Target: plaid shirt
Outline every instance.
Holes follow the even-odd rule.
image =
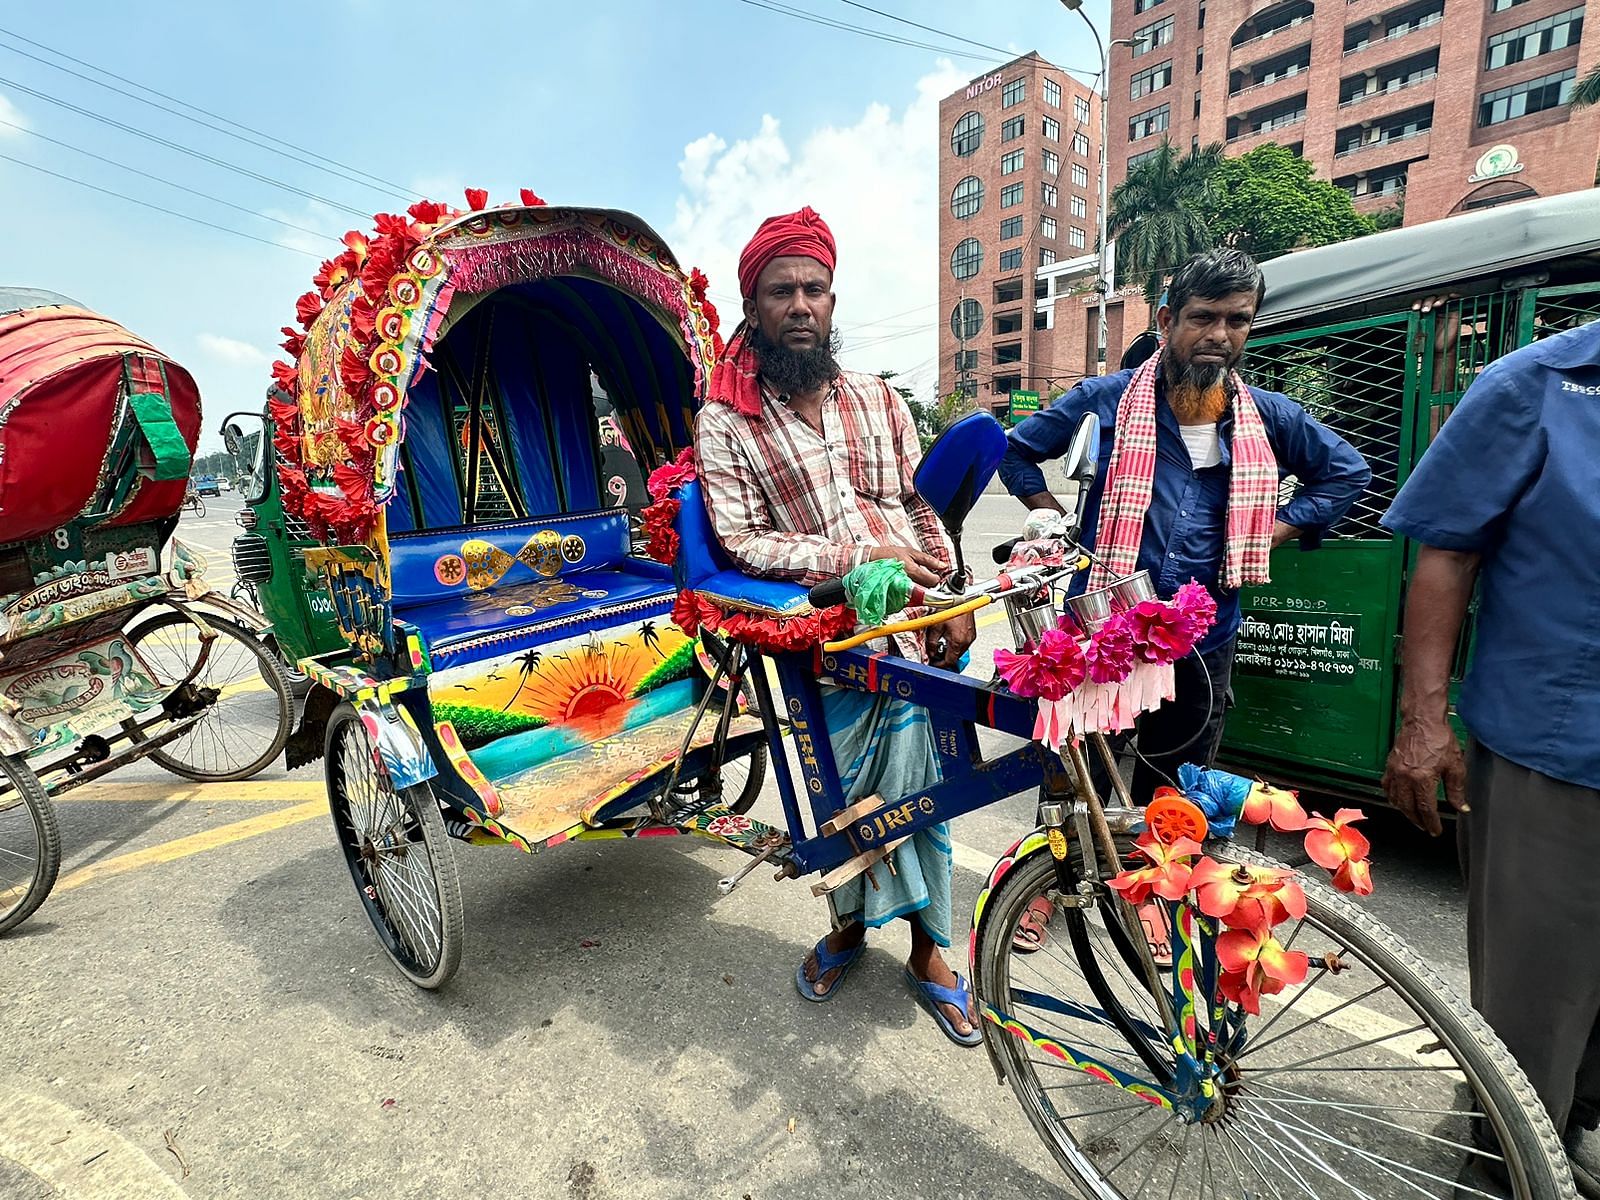
[[[934,510],[913,491],[913,474],[922,454],[908,405],[881,378],[844,371],[823,403],[821,435],[764,385],[762,417],[746,418],[724,403],[707,403],[698,414],[695,442],[697,469],[712,524],[723,547],[742,568],[755,575],[811,583],[842,575],[863,561],[872,545],[895,545],[923,549],[954,565],[954,550]]]

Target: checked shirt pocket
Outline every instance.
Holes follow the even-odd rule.
[[[882,500],[892,499],[900,496],[900,480],[899,465],[893,440],[881,435],[863,435],[857,439],[849,460],[850,464],[849,472],[851,485],[858,494]]]

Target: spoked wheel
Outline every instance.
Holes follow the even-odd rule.
[[[283,749],[290,732],[291,714],[290,688],[279,661],[248,629],[208,614],[203,618],[217,632],[208,657],[192,686],[217,692],[209,708],[189,732],[150,754],[153,760],[174,774],[204,782],[245,780],[268,766]],[[200,628],[181,613],[167,611],[132,629],[127,635],[160,684],[171,686],[186,678],[202,651]]]
[[[366,912],[391,960],[410,981],[428,990],[442,986],[458,969],[463,939],[463,908],[456,865],[436,800],[425,782],[397,793],[375,763],[373,742],[355,709],[342,703],[329,718],[325,747],[329,803],[339,843]]]
[[[300,670],[296,662],[289,659],[276,639],[268,638],[267,646],[278,662],[283,672],[291,694],[296,699],[302,699],[309,693],[312,683],[310,676]]]
[[[0,935],[20,924],[41,905],[53,887],[59,871],[60,853],[59,834],[51,802],[42,784],[24,760],[0,757]]]
[[[206,508],[203,499],[197,497],[193,503],[193,509],[197,517],[203,519],[206,515]]]
[[[753,807],[765,782],[770,753],[765,742],[759,742],[751,749],[723,759],[721,782],[724,806],[734,813],[745,814]],[[701,631],[700,666],[709,675],[714,674],[717,662],[722,660],[728,652],[727,642],[708,631]],[[749,712],[760,713],[760,700],[747,675],[741,680],[740,693]],[[763,669],[761,662],[746,663],[745,670]],[[718,686],[725,698],[727,686],[725,681]]]
[[[1216,1052],[1215,1101],[1169,1102],[1187,1090],[1156,1005],[1108,906],[1055,907],[1040,950],[1018,953],[1012,940],[1031,901],[1059,891],[1054,859],[1042,852],[1020,861],[990,896],[973,976],[980,1008],[1005,1015],[1012,1028],[986,1023],[986,1036],[1032,1124],[1084,1194],[1102,1200],[1121,1197],[1248,1198],[1330,1197],[1349,1198],[1513,1196],[1525,1200],[1574,1197],[1562,1147],[1535,1093],[1490,1028],[1381,923],[1332,890],[1306,879],[1307,915],[1274,930],[1283,946],[1308,953],[1311,967],[1303,983],[1262,999],[1259,1017],[1227,1003]],[[1196,934],[1194,980],[1213,978],[1215,942]],[[1204,997],[1195,1004],[1201,1056],[1214,1014]],[[1212,856],[1266,867],[1271,861],[1235,847]],[[1174,977],[1169,970],[1159,977],[1170,995]],[[1183,970],[1181,937],[1172,944]]]

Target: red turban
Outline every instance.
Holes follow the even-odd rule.
[[[742,296],[748,298],[753,296],[760,273],[775,257],[800,256],[813,258],[832,271],[836,261],[836,245],[830,229],[820,216],[807,205],[795,213],[771,217],[762,223],[741,254],[738,267],[738,279]]]

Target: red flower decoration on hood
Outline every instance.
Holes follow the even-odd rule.
[[[1143,661],[1160,664],[1174,662],[1188,654],[1193,648],[1192,623],[1165,603],[1157,600],[1144,600],[1127,613],[1128,628],[1132,637],[1135,656]]]
[[[269,397],[268,402],[268,412],[275,427],[279,429],[289,429],[297,426],[300,414],[297,404],[282,401]]]
[[[303,328],[308,329],[320,313],[324,305],[323,298],[317,292],[309,291],[297,299],[295,308],[296,316]]]
[[[304,334],[290,327],[281,327],[280,332],[286,335],[280,346],[293,358],[297,360],[303,351],[305,338]]]
[[[273,381],[278,387],[293,395],[298,387],[298,370],[295,365],[278,360],[271,364],[270,370]]]
[[[475,188],[466,188],[465,195],[469,208],[473,211],[481,211],[486,207],[488,200],[488,194],[485,189]]]
[[[411,205],[407,210],[410,216],[414,218],[418,224],[426,226],[434,225],[451,214],[452,210],[448,205],[429,200],[422,200]]]
[[[670,565],[675,561],[680,545],[680,540],[673,524],[681,507],[677,499],[663,498],[648,506],[642,512],[642,528],[646,538],[646,552],[653,560]]]
[[[526,188],[522,188],[519,193],[521,201],[525,206],[533,207],[536,206],[545,206],[547,202],[536,194],[532,189]]]
[[[675,459],[658,467],[652,471],[647,481],[647,490],[652,499],[659,501],[664,499],[679,487],[696,478],[692,448],[686,447]]]

